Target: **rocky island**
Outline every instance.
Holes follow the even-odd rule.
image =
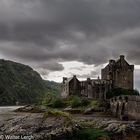
[[[17,137],[19,136],[27,140],[35,139],[36,140],[70,140],[95,140],[93,139],[102,140],[139,140],[140,138],[140,123],[136,121],[121,121],[105,113],[92,111],[88,114],[84,114],[85,110],[81,110],[84,112],[79,114],[78,113],[74,114],[71,114],[66,111],[58,110],[54,109],[48,110],[40,109],[40,110],[32,106],[27,106],[16,110],[16,114],[10,118],[6,120],[2,121],[0,121],[0,135],[6,137],[10,136]]]

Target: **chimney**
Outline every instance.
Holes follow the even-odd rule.
[[[64,84],[66,80],[67,82],[67,77],[63,77],[63,84]]]
[[[109,59],[109,64],[114,64],[115,62],[115,60],[111,59],[110,61]]]
[[[76,78],[76,75],[73,75],[73,78]]]
[[[88,78],[87,77],[87,81],[90,81],[92,79]]]
[[[124,59],[126,57],[124,55],[120,55],[120,59]]]

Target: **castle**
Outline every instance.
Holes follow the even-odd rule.
[[[72,78],[63,77],[62,88],[61,96],[65,98],[66,97],[73,95],[75,95],[89,98],[94,99],[99,99],[103,100],[106,99],[106,93],[113,89],[114,88],[121,88],[126,89],[133,90],[133,84],[134,78],[133,80],[134,69],[134,65],[130,65],[125,59],[125,57],[124,55],[120,55],[120,58],[117,60],[109,60],[109,62],[107,66],[101,70],[101,78],[95,79],[86,78],[88,79],[84,81],[79,81],[75,74]]]

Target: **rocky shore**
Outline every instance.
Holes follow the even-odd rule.
[[[131,140],[129,139],[136,140],[140,140],[140,123],[135,121],[120,121],[115,118],[113,118],[109,116],[104,116],[99,113],[96,113],[88,115],[79,114],[75,114],[68,116],[64,113],[65,114],[55,113],[58,115],[48,115],[48,113],[46,110],[47,115],[44,115],[44,112],[39,113],[32,113],[24,111],[24,113],[19,112],[21,113],[15,117],[4,121],[0,121],[0,135],[3,136],[19,136],[25,139],[30,140],[32,139],[37,140],[68,140],[66,139],[74,140],[78,140],[78,137],[75,136],[77,132],[83,129],[87,128],[91,128],[100,129],[105,131],[111,134],[110,137],[100,137],[97,139],[104,140]]]

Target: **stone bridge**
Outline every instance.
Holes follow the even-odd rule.
[[[110,106],[112,114],[116,117],[120,118],[122,120],[140,120],[140,96],[130,95],[126,95],[128,96],[122,96],[114,97],[111,99],[110,100]]]

